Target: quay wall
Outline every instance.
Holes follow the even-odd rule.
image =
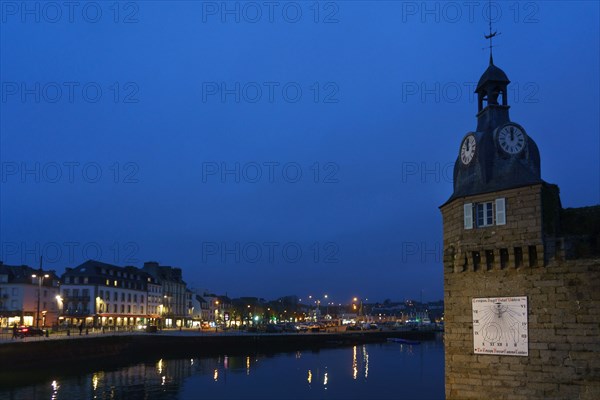
[[[95,336],[35,341],[16,341],[0,345],[0,372],[37,368],[43,369],[50,365],[54,367],[87,365],[108,360],[122,362],[143,361],[147,359],[205,356],[224,354],[250,354],[259,352],[263,353],[332,347],[385,341],[388,337],[397,337],[415,340],[432,340],[436,336],[434,331],[363,331],[339,333],[257,334],[197,334],[185,332],[181,334],[167,332],[143,334]]]

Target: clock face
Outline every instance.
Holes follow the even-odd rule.
[[[526,136],[523,130],[519,127],[513,124],[509,124],[500,129],[497,135],[497,141],[501,149],[507,153],[512,155],[517,154],[522,151],[525,146],[526,142]]]
[[[463,164],[467,165],[471,162],[474,157],[476,149],[476,140],[474,135],[468,135],[463,141],[460,152],[460,158]]]

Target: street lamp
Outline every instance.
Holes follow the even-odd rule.
[[[39,317],[40,311],[40,300],[41,288],[44,279],[49,277],[48,273],[43,275],[40,273],[39,275],[33,274],[32,273],[32,278],[36,278],[38,279],[38,283],[37,304],[36,323],[36,327],[40,328],[39,327],[39,325],[40,315]]]
[[[63,299],[60,295],[56,295],[55,297],[57,302],[57,310],[58,308],[57,317],[57,327],[59,326],[60,320],[60,316],[63,306]]]
[[[215,302],[216,307],[215,312],[215,322],[216,326],[218,324],[219,310],[219,302],[217,299]]]
[[[357,317],[360,317],[362,312],[363,312],[363,300],[361,297],[360,300],[360,305],[357,312]],[[355,303],[359,300],[359,298],[355,297],[354,296],[353,301]],[[356,304],[354,304],[353,305],[353,310],[356,310],[357,307]],[[357,318],[358,321],[361,318]],[[368,300],[367,298],[366,300]]]
[[[169,312],[169,308],[167,303],[168,299],[168,297],[169,296],[165,295],[162,297],[164,298],[163,303],[163,327],[165,328],[167,327],[166,322],[167,316]]]
[[[102,325],[102,317],[99,315],[104,311],[103,308],[103,300],[101,297],[97,296],[95,299],[95,305],[96,319],[95,326],[99,326]]]
[[[159,317],[159,321],[161,321],[161,325],[160,328],[162,329],[164,326],[164,306],[165,305],[161,304],[159,306],[158,304],[158,309],[157,309]]]

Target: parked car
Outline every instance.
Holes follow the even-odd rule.
[[[43,329],[38,328],[31,326],[23,326],[25,325],[17,327],[17,333],[16,331],[17,337],[18,337],[22,338],[30,336],[44,336],[45,332]]]
[[[285,323],[282,328],[284,332],[293,332],[295,333],[299,332],[299,329],[297,325],[293,323]]]
[[[360,325],[356,324],[351,324],[346,327],[347,332],[348,331],[358,331],[362,330],[362,327]]]
[[[266,333],[279,333],[283,331],[282,327],[279,326],[274,324],[267,324],[265,330]]]

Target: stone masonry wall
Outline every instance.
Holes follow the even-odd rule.
[[[455,200],[442,207],[444,226],[445,339],[446,398],[453,399],[600,399],[600,258],[565,260],[558,257],[544,259],[543,185],[533,185],[520,188]],[[516,356],[474,355],[473,347],[472,299],[482,297],[509,297],[528,296],[528,320],[529,356]],[[492,201],[500,197],[506,198],[506,225],[465,230],[463,222],[463,204]],[[517,264],[516,253],[519,246],[522,252],[522,260]],[[480,258],[479,267],[475,267],[474,253]],[[531,261],[529,256],[534,249],[538,255]],[[501,251],[504,256],[501,264]]]
[[[544,251],[542,219],[542,196],[543,184],[529,186],[481,195],[471,196],[463,200],[458,199],[442,207],[444,226],[444,268],[454,269],[455,271],[474,270],[473,252],[479,252],[480,258],[480,267],[484,269],[501,269],[501,249],[505,249],[507,258],[506,268],[515,268],[515,248],[520,248],[522,253],[522,265],[530,266],[530,246],[535,248],[536,258],[534,265],[542,265],[544,261]],[[505,198],[506,218],[506,225],[493,226],[464,230],[464,204],[493,201],[498,198]],[[491,252],[494,260],[488,268],[486,252]]]
[[[471,272],[445,272],[445,297],[446,399],[600,399],[600,259],[553,261],[544,267],[530,267]],[[474,355],[473,348],[472,297],[506,297],[511,296],[528,296],[529,352],[528,357],[510,356]]]

